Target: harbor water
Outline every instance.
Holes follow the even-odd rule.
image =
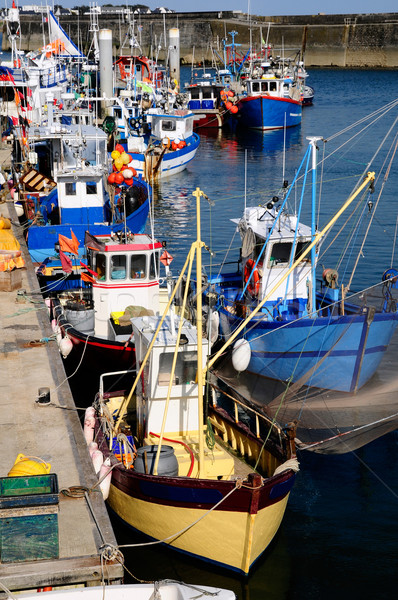
[[[250,576],[243,580],[156,545],[145,546],[145,540],[112,518],[119,544],[138,544],[132,548],[122,548],[128,571],[127,581],[168,578],[233,589],[241,600],[301,600],[347,598],[388,598],[396,594],[398,551],[398,433],[394,432],[352,453],[330,456],[299,452],[300,468],[279,533]],[[227,262],[238,259],[239,240],[229,219],[240,217],[245,204],[253,206],[276,194],[283,178],[291,181],[308,145],[307,136],[320,136],[331,141],[326,144],[327,154],[333,146],[332,135],[398,97],[398,77],[395,71],[359,71],[311,70],[309,82],[315,89],[315,104],[303,110],[302,125],[288,131],[232,133],[227,131],[200,131],[201,142],[196,158],[183,173],[160,183],[154,191],[153,228],[158,239],[167,241],[167,249],[175,257],[170,269],[177,275],[196,236],[196,218],[193,191],[199,186],[212,202],[202,201],[202,237],[213,253],[204,253],[203,261],[209,273],[217,273],[229,247]],[[398,182],[397,166],[392,171],[383,209],[376,214],[366,247],[363,251],[352,287],[358,289],[379,281],[383,272],[393,263],[398,268],[398,256],[392,257],[397,211],[396,191]],[[357,136],[354,152],[350,153],[343,148],[325,164],[325,188],[332,186],[332,195],[326,195],[325,215],[331,215],[347,198],[359,176],[366,171],[370,148],[383,131],[381,127],[365,129]],[[380,368],[397,378],[397,340]],[[207,539],[208,544],[218,543],[216,537]],[[390,119],[391,125],[397,114],[393,110]],[[190,77],[187,68],[182,77]],[[308,220],[309,211],[300,220]],[[381,182],[376,186],[375,201]],[[318,145],[323,153],[323,142]]]

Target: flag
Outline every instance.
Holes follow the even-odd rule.
[[[73,269],[72,268],[72,262],[71,258],[67,256],[60,250],[60,252],[59,252],[62,268],[65,273],[71,273]]]
[[[65,252],[69,252],[73,254],[78,255],[78,247],[79,243],[76,237],[71,230],[72,235],[72,239],[70,239],[65,236],[61,234],[59,234],[58,238],[60,249],[61,251]]]
[[[85,235],[84,243],[86,247],[91,249],[94,250],[103,251],[105,248],[105,244],[102,243],[95,237],[87,231],[86,230]]]
[[[71,235],[72,241],[76,250],[75,253],[77,256],[78,254],[79,241],[73,231],[71,229]]]
[[[11,70],[10,69],[0,65],[0,80],[3,81],[10,81],[13,83],[15,83],[13,75]]]
[[[87,270],[89,273],[95,277],[98,277],[98,273],[94,271],[93,271],[85,264],[81,261],[80,262],[80,266]]]
[[[94,283],[97,281],[94,278],[89,275],[85,273],[81,273],[81,280],[88,283]]]

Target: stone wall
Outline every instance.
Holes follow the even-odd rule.
[[[270,22],[269,41],[274,47],[274,53],[292,54],[304,47],[306,67],[375,68],[398,68],[398,13],[390,13],[347,15],[313,15],[260,17],[223,11],[210,13],[176,13],[164,15],[144,15],[139,17],[141,47],[145,54],[152,56],[161,39],[162,48],[159,58],[164,60],[164,31],[177,26],[180,31],[180,49],[182,61],[190,64],[194,55],[195,62],[211,61],[211,45],[222,54],[222,39],[231,31],[237,31],[235,41],[241,45],[240,50],[245,53],[250,43],[250,28],[254,46],[259,47],[261,38],[266,39]],[[88,15],[62,17],[59,22],[76,43],[87,53],[92,37]],[[43,44],[41,18],[37,16],[21,16],[22,42],[21,47],[25,50],[35,50]],[[119,53],[127,34],[127,24],[121,15],[99,15],[99,27],[112,29],[115,55]],[[3,23],[3,50],[9,49]],[[128,43],[122,53],[129,54]]]

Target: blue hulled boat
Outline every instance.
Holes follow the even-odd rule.
[[[262,205],[245,209],[243,217],[233,221],[237,224],[242,240],[242,271],[222,275],[210,281],[211,291],[217,294],[221,336],[225,339],[240,339],[231,358],[237,369],[283,382],[345,392],[357,392],[376,372],[398,324],[397,306],[391,290],[397,287],[398,271],[391,269],[385,272],[380,283],[373,288],[373,294],[348,294],[351,285],[338,287],[338,272],[333,269],[323,269],[321,284],[317,287],[316,272],[321,240],[340,216],[360,193],[373,185],[374,173],[370,173],[327,225],[319,232],[315,225],[315,187],[316,145],[319,138],[311,138],[308,153],[313,152],[313,218],[311,227],[300,222],[303,198],[295,215],[287,210],[287,201],[300,171],[296,175],[291,187],[281,190],[281,195]],[[250,324],[247,318],[250,313]]]
[[[70,238],[72,231],[80,245],[79,252],[83,252],[85,232],[89,230],[93,235],[108,235],[124,229],[140,234],[144,231],[149,209],[149,199],[148,184],[136,177],[123,195],[107,184],[109,164],[106,133],[93,125],[50,120],[50,125],[34,127],[29,133],[29,151],[17,141],[21,136],[17,135],[13,154],[15,179],[19,178],[19,201],[23,203],[28,247],[33,262],[39,263],[55,254],[54,248],[60,235]]]
[[[263,76],[259,79],[249,78],[245,80],[246,90],[245,95],[242,95],[237,103],[238,112],[233,117],[237,120],[237,124],[241,127],[265,130],[296,126],[301,123],[302,111],[301,95],[297,87],[293,87],[291,79],[277,78],[271,73]]]

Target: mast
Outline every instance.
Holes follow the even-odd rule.
[[[198,188],[192,193],[196,198],[197,228],[196,253],[197,259],[197,345],[197,359],[198,371],[197,375],[198,391],[198,416],[199,450],[199,456],[198,477],[204,474],[201,472],[204,467],[204,442],[203,419],[203,385],[204,371],[202,367],[202,269],[201,250],[202,246],[201,237],[200,208],[200,197],[206,195]]]
[[[305,139],[309,140],[312,153],[312,193],[311,216],[311,230],[312,240],[315,240],[316,230],[316,183],[317,151],[318,149],[316,143],[323,138],[319,136],[309,136]],[[316,315],[316,262],[317,254],[316,245],[314,244],[311,250],[312,285],[311,288],[311,309],[310,313]]]

